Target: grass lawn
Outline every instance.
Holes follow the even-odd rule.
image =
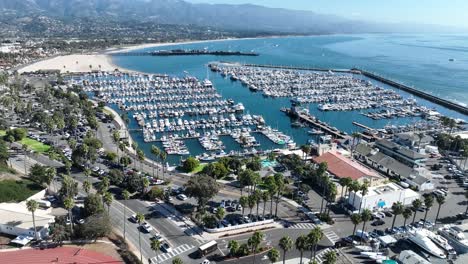
[[[47,152],[50,148],[50,146],[42,143],[36,140],[29,138],[24,138],[18,142],[22,144],[28,146],[28,148],[36,152],[40,153]]]
[[[191,173],[196,174],[202,171],[203,169],[207,164],[201,164],[195,168]]]
[[[20,202],[25,200],[25,199],[42,190],[43,188],[35,183],[26,179],[21,180],[6,180],[0,181],[0,203],[5,202]]]

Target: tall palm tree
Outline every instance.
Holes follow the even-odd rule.
[[[30,199],[32,200],[28,200],[26,204],[28,211],[30,211],[32,214],[33,224],[35,239],[37,240],[39,239],[38,236],[35,221],[35,212],[38,208],[39,205],[38,205],[37,201]]]
[[[263,193],[262,191],[263,208],[263,209],[262,217],[264,218],[265,217],[265,213],[268,200],[269,200],[270,196],[268,191],[264,191]]]
[[[353,213],[355,214],[352,214],[350,218],[351,218],[352,223],[354,224],[354,228],[353,231],[352,236],[354,236],[356,231],[357,225],[361,223],[362,221],[361,214],[357,213]]]
[[[426,220],[428,212],[432,206],[434,202],[434,200],[432,195],[427,195],[426,197],[425,195],[424,202],[425,207],[426,205],[426,210],[424,218],[424,222],[425,224]]]
[[[109,192],[105,192],[103,196],[103,200],[106,205],[107,205],[108,209],[108,213],[110,213],[110,207],[112,203],[113,199],[113,197],[111,193]]]
[[[337,256],[335,251],[331,250],[327,252],[326,252],[324,256],[324,263],[327,264],[335,264],[337,260]]]
[[[307,235],[308,239],[308,244],[313,254],[313,260],[317,259],[316,258],[316,253],[318,242],[322,239],[324,234],[323,233],[320,227],[316,226],[315,228],[311,230],[309,234]],[[312,254],[311,257],[312,259]]]
[[[306,144],[307,145],[303,145],[300,147],[303,153],[303,159],[304,161],[307,157],[307,155],[309,155],[311,150],[311,146]]]
[[[264,234],[258,231],[255,231],[253,235],[249,238],[247,243],[251,248],[254,255],[253,259],[253,263],[255,263],[255,260],[258,247],[262,241],[264,237]]]
[[[155,159],[159,159],[161,151],[157,146],[153,145],[151,147],[151,153],[157,158]],[[156,166],[152,165],[152,175],[154,178],[155,174],[155,167]],[[156,177],[159,178],[158,176]],[[158,174],[158,172],[156,173]]]
[[[370,221],[372,217],[372,212],[368,209],[364,209],[361,214],[361,218],[363,223],[363,229],[361,234],[360,243],[362,243],[362,237],[365,231],[365,228],[366,222]]]
[[[402,215],[404,218],[404,226],[406,226],[407,219],[409,219],[413,213],[412,209],[408,207],[406,207],[403,211]]]
[[[161,242],[157,239],[153,239],[152,241],[151,239],[151,243],[150,245],[152,250],[157,254],[157,253],[161,246]]]
[[[125,189],[122,193],[122,195],[124,202],[124,210],[123,214],[124,232],[123,231],[124,238],[124,242],[126,239],[126,211],[127,205],[126,207],[127,202],[126,202],[129,198],[130,197],[130,193],[126,190]]]
[[[163,180],[164,178],[165,180],[165,171],[166,165],[165,167],[165,162],[167,158],[167,153],[164,151],[160,151],[160,152],[159,156],[161,161],[162,167]]]
[[[353,192],[353,196],[352,203],[351,203],[353,206],[354,208],[354,203],[356,195],[356,192],[360,190],[361,188],[361,186],[359,182],[355,180],[350,184],[349,189],[351,193],[351,191]]]
[[[267,254],[267,256],[269,260],[271,263],[275,263],[278,262],[278,261],[280,257],[279,251],[275,248],[272,248]]]
[[[413,199],[412,205],[411,207],[414,212],[412,223],[413,224],[414,224],[417,212],[422,206],[422,201],[419,199],[415,199],[414,201]]]
[[[438,209],[435,220],[435,224],[436,224],[438,219],[441,207],[445,202],[445,197],[440,195],[436,197],[436,200],[438,204]]]
[[[70,222],[70,236],[74,235],[73,234],[73,222],[71,209],[75,206],[74,201],[71,197],[66,197],[64,201],[64,206],[68,211],[69,218]]]
[[[281,238],[279,242],[279,246],[283,251],[283,264],[285,264],[286,255],[287,251],[291,250],[292,246],[293,246],[293,242],[290,236],[285,236]]]
[[[140,257],[140,261],[143,262],[142,259],[141,241],[141,233],[140,228],[141,230],[141,225],[144,221],[145,220],[145,216],[141,213],[137,213],[136,216],[137,221],[139,225],[138,228],[138,237],[139,245]]]
[[[346,178],[340,178],[339,180],[339,184],[340,184],[342,188],[341,189],[341,199],[344,199],[346,192],[344,190],[345,186],[347,189],[349,185],[352,181],[352,179],[348,177],[344,177]]]
[[[369,187],[369,183],[367,181],[363,181],[365,182],[360,186],[360,190],[362,194],[363,199],[362,197],[359,207],[359,212],[361,212],[362,202],[363,204],[364,197],[368,192]]]
[[[242,207],[242,215],[244,215],[244,211],[247,206],[249,205],[249,198],[246,196],[241,196],[239,199],[239,203]]]
[[[308,247],[308,239],[306,235],[301,235],[296,239],[295,244],[296,249],[300,252],[300,260],[299,264],[302,264],[303,257],[303,253]]]
[[[284,177],[282,174],[278,173],[274,175],[276,185],[277,185],[276,203],[275,210],[275,219],[277,216],[278,206],[280,197],[282,194],[283,190],[285,186]]]
[[[83,189],[86,193],[88,196],[91,188],[91,184],[89,180],[84,180],[82,185]]]
[[[395,221],[397,216],[403,213],[404,209],[404,207],[402,203],[401,202],[397,202],[393,204],[391,208],[393,212],[394,216],[392,223],[392,230],[394,227]]]
[[[250,210],[250,219],[252,216],[252,210],[256,203],[256,199],[254,195],[250,195],[249,197],[248,195],[248,206]]]

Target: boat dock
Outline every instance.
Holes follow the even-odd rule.
[[[468,108],[460,105],[438,97],[432,95],[410,87],[406,85],[387,79],[379,75],[366,71],[355,68],[351,70],[355,73],[359,73],[367,77],[381,82],[389,85],[396,88],[407,92],[432,102],[443,106],[463,114],[468,115]]]
[[[197,50],[157,50],[159,51],[141,52],[123,52],[113,53],[112,56],[181,56],[202,55],[226,56],[259,56],[259,53],[250,52],[232,51],[219,51]]]
[[[346,133],[340,131],[317,119],[309,114],[309,115],[302,113],[293,113],[293,111],[289,108],[284,108],[280,110],[290,116],[294,116],[298,117],[301,122],[305,122],[311,125],[320,129],[326,133],[333,136],[333,137],[341,139],[345,139],[349,137]]]
[[[367,126],[362,124],[355,121],[353,121],[352,124],[359,127],[369,130],[376,130],[373,128],[371,128]]]
[[[324,68],[306,67],[289,66],[277,65],[273,65],[255,64],[240,64],[240,66],[254,67],[263,68],[282,69],[300,70],[313,71],[333,72],[349,73],[353,73],[353,70],[347,69],[328,69]]]

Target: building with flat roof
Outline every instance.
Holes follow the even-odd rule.
[[[423,166],[423,163],[427,160],[426,156],[404,147],[398,144],[391,141],[384,139],[376,141],[375,145],[380,151],[386,155],[391,157],[413,168]]]
[[[326,162],[328,166],[328,172],[335,177],[340,178],[350,178],[358,181],[363,184],[365,180],[372,186],[379,185],[383,183],[385,179],[379,175],[374,171],[365,167],[357,162],[345,157],[339,153],[335,152],[328,152],[320,156],[313,158],[313,161],[318,164],[319,163]]]
[[[351,192],[349,197],[348,202],[351,206],[355,208],[368,209],[372,210],[382,208],[390,208],[394,203],[399,202],[406,206],[411,204],[414,200],[420,198],[420,194],[410,189],[404,188],[396,183],[391,183],[381,185],[368,188],[368,191],[364,197],[361,191],[355,192]]]

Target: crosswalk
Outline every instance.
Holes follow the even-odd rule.
[[[296,229],[312,229],[316,227],[316,225],[311,223],[296,223],[292,225],[287,228]]]
[[[173,249],[172,250],[171,252],[160,254],[155,257],[151,258],[151,264],[160,263],[164,262],[175,257],[176,256],[188,251],[194,248],[196,246],[185,244],[182,245],[177,247]]]
[[[326,237],[334,244],[340,240],[340,238],[334,231],[330,230],[324,230],[323,232]]]
[[[324,262],[325,260],[325,254],[330,251],[335,251],[336,253],[336,250],[331,248],[327,248],[325,249],[318,254],[316,256],[316,260],[318,264],[320,264]]]

